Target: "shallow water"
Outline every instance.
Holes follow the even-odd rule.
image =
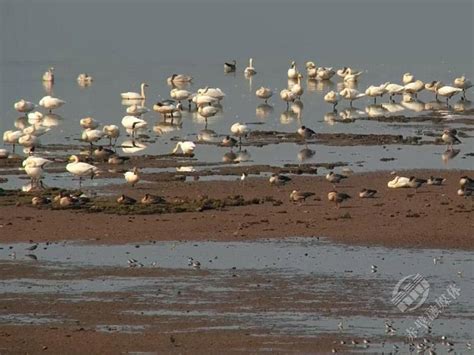
[[[405,329],[414,325],[417,316],[437,299],[452,284],[456,284],[461,290],[459,295],[432,324],[432,333],[426,336],[435,341],[447,333],[458,349],[462,349],[472,337],[473,302],[471,285],[474,280],[472,257],[468,252],[431,249],[390,249],[379,247],[354,247],[328,243],[322,239],[294,238],[284,240],[267,240],[251,242],[163,242],[128,245],[91,245],[65,242],[39,245],[35,251],[24,251],[28,244],[0,244],[0,263],[23,263],[49,269],[51,276],[67,274],[67,279],[25,278],[4,280],[0,282],[1,297],[10,298],[14,295],[44,296],[60,294],[62,302],[77,302],[91,300],[114,301],[114,293],[128,292],[133,295],[131,308],[123,313],[129,316],[164,317],[169,321],[197,319],[210,321],[208,329],[200,325],[178,330],[182,332],[209,331],[237,326],[241,329],[270,329],[271,334],[293,334],[303,336],[316,336],[322,333],[338,333],[338,322],[343,321],[345,325],[340,337],[366,337],[372,340],[371,350],[392,349],[392,342],[404,347]],[[399,279],[419,272],[430,284],[430,294],[419,311],[402,313],[391,302],[392,290]],[[153,268],[173,272],[155,277],[147,275],[76,278],[74,273],[81,270],[103,270],[129,267],[128,259],[135,259],[138,271]],[[238,301],[242,296],[271,291],[277,300],[263,312],[249,303]],[[100,331],[139,332],[143,330],[140,325],[131,327],[126,324],[109,326],[101,324],[97,326]],[[394,335],[386,335],[383,324],[388,318],[399,331]],[[194,270],[187,265],[189,256],[201,262],[201,270]],[[329,313],[324,305],[328,300],[332,305]],[[26,255],[32,253],[37,256],[37,261]],[[134,310],[133,301],[142,306]],[[7,322],[22,322],[14,317]],[[141,318],[145,328],[148,323]],[[175,298],[178,290],[181,297]],[[371,265],[377,266],[375,273]]]
[[[244,11],[248,3],[242,0],[228,2],[225,6],[218,6],[211,1],[199,4],[184,2],[137,3],[133,5],[115,4],[112,10],[104,1],[94,5],[77,0],[64,3],[54,2],[54,6],[41,6],[46,0],[33,4],[5,1],[1,3],[2,26],[15,29],[15,42],[2,31],[2,60],[0,64],[0,131],[12,128],[17,115],[11,105],[21,97],[37,102],[46,93],[39,76],[52,64],[56,69],[56,82],[53,88],[54,94],[66,100],[67,104],[56,112],[59,116],[49,116],[46,123],[54,128],[40,139],[43,144],[68,143],[80,137],[79,118],[91,115],[103,124],[120,124],[126,108],[121,104],[119,92],[136,91],[141,81],[150,83],[147,104],[150,108],[157,99],[168,97],[170,88],[165,79],[174,72],[191,74],[195,78],[190,90],[208,85],[221,88],[227,95],[222,103],[223,111],[209,122],[208,127],[221,135],[228,134],[231,124],[237,121],[264,124],[251,125],[252,129],[294,131],[303,123],[319,132],[369,133],[415,135],[422,131],[440,132],[444,125],[433,124],[429,122],[413,124],[390,124],[358,119],[357,117],[389,112],[365,99],[355,103],[356,108],[349,110],[343,102],[334,117],[329,106],[322,99],[324,93],[341,84],[336,76],[330,83],[304,82],[303,108],[301,115],[287,111],[286,106],[278,97],[277,92],[287,86],[286,72],[291,59],[296,59],[300,71],[304,71],[304,61],[313,60],[319,65],[339,67],[350,65],[364,71],[358,86],[362,91],[369,85],[389,81],[400,82],[402,73],[410,71],[423,81],[438,79],[449,84],[455,76],[463,74],[472,79],[474,75],[474,65],[469,45],[459,47],[455,43],[471,43],[472,2],[455,1],[456,17],[442,3],[430,4],[429,15],[423,2],[385,1],[381,4],[338,1],[334,3],[325,2],[289,4],[276,3],[269,7],[265,0],[252,4],[252,12]],[[464,153],[472,152],[474,141],[472,137],[462,139],[461,153],[446,165],[440,157],[444,150],[438,146],[412,147],[388,147],[388,152],[380,147],[328,147],[315,144],[309,146],[317,153],[308,161],[329,162],[344,160],[352,164],[358,161],[365,161],[360,170],[407,168],[466,168],[472,166],[472,157],[461,159]],[[196,134],[206,126],[196,114],[184,111],[181,128],[158,137],[151,128],[161,120],[154,112],[144,116],[150,124],[147,134],[157,141],[135,149],[122,151],[123,154],[163,154],[171,151],[170,138],[196,139]],[[240,164],[261,163],[276,165],[300,162],[298,152],[304,147],[294,144],[281,144],[262,148],[248,147],[251,159]],[[203,162],[220,162],[226,150],[215,146],[198,145],[196,158]],[[372,25],[386,26],[381,20],[387,12],[405,19],[404,25],[398,28],[395,36],[383,30],[375,34]],[[253,93],[261,84],[276,90],[269,106],[263,106]],[[249,56],[253,56],[258,73],[249,80],[241,73]],[[96,78],[90,87],[80,88],[75,79],[80,72],[89,72]],[[239,62],[236,74],[224,74],[222,63],[233,58]],[[356,28],[359,33],[355,49],[348,52],[346,35]],[[124,29],[123,21],[128,22],[128,14],[139,10],[141,21]],[[296,5],[299,21],[282,31]],[[212,34],[212,41],[187,38],[194,32]],[[33,23],[24,20],[32,16],[45,19],[39,28],[34,24],[35,36],[31,36]],[[452,109],[468,109],[470,104],[453,98]],[[433,37],[433,23],[451,23]],[[260,31],[262,17],[271,18],[265,36]],[[404,110],[396,113],[410,116],[429,112],[415,112],[402,106]],[[179,26],[170,23],[167,13],[179,15]],[[424,92],[419,97],[425,104],[433,100],[432,94]],[[114,16],[103,34],[103,16]],[[379,162],[388,154],[398,159],[390,164]],[[355,118],[354,122],[344,124],[343,117]],[[79,18],[87,12],[87,27]],[[444,105],[437,104],[445,113],[449,113]],[[333,18],[337,18],[337,28],[333,28]],[[435,50],[443,42],[443,51]],[[118,143],[129,139],[122,135]],[[431,41],[435,46],[420,45]],[[318,35],[329,31],[330,36]],[[172,28],[172,36],[165,35]]]

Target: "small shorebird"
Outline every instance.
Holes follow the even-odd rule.
[[[332,191],[330,192],[329,192],[327,197],[330,202],[334,202],[336,204],[336,208],[339,208],[341,203],[351,198],[351,196],[346,193],[342,192]]]
[[[129,160],[131,158],[127,157],[124,157],[116,155],[112,155],[108,160],[108,163],[114,165],[119,165],[124,164],[124,162]]]
[[[315,195],[314,193],[310,192],[303,192],[295,190],[293,190],[290,195],[290,201],[295,202],[301,202],[305,201],[308,197]]]
[[[437,177],[430,176],[427,180],[427,184],[430,185],[436,185],[438,186],[443,184],[446,180],[445,178]]]
[[[297,132],[304,141],[305,139],[305,141],[312,138],[316,135],[316,132],[313,130],[305,126],[301,126],[297,131]]]
[[[136,203],[136,200],[130,197],[123,194],[117,199],[117,203],[119,204],[128,205],[132,205]]]
[[[226,136],[221,142],[221,146],[228,147],[232,148],[238,144],[238,142],[235,138],[228,136]]]
[[[98,146],[93,152],[93,157],[97,160],[104,161],[108,161],[108,160],[111,156],[115,155],[115,152],[113,150],[106,148],[105,148],[102,146]]]
[[[226,73],[235,72],[236,70],[236,60],[231,61],[233,62],[225,62],[224,65],[224,72]]]
[[[287,182],[291,181],[291,178],[284,175],[273,173],[269,179],[270,184],[279,186],[282,185],[286,184]]]
[[[32,198],[32,205],[35,206],[39,206],[46,205],[51,203],[51,199],[43,196],[36,196]]]
[[[133,187],[135,186],[135,184],[139,182],[140,178],[138,174],[138,168],[134,167],[132,171],[128,171],[124,173],[125,181]]]
[[[362,198],[373,198],[377,192],[377,190],[368,189],[364,188],[359,193],[359,197]]]
[[[416,178],[415,176],[411,176],[409,179],[408,183],[408,187],[415,188],[415,193],[419,187],[420,187],[425,183],[427,183],[427,180],[425,179]]]
[[[196,269],[199,269],[201,265],[201,263],[197,260],[195,260],[191,257],[189,257],[188,260],[188,266],[190,266]]]
[[[461,142],[457,137],[457,130],[455,129],[445,129],[443,132],[441,139],[447,144],[449,145],[448,148],[448,149],[452,149],[452,146],[455,144],[460,144]]]
[[[143,195],[145,196],[141,199],[141,203],[149,205],[150,204],[156,204],[165,202],[163,198],[162,197],[146,193],[148,194]]]
[[[462,176],[460,179],[459,183],[461,187],[466,187],[464,186],[473,187],[474,189],[474,179],[471,178],[467,176]]]

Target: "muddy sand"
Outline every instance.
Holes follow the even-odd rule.
[[[103,192],[111,195],[92,198],[92,201],[78,208],[64,210],[49,206],[38,208],[30,206],[31,194],[5,194],[0,197],[0,218],[1,242],[80,240],[98,243],[129,243],[152,240],[224,240],[235,241],[261,238],[308,237],[321,237],[344,243],[396,247],[474,249],[473,221],[474,203],[472,199],[457,196],[459,177],[469,175],[470,171],[435,171],[420,170],[399,172],[399,175],[427,178],[431,175],[444,177],[448,180],[441,186],[423,186],[416,191],[412,189],[389,189],[386,184],[394,177],[388,172],[379,172],[355,174],[337,185],[337,189],[353,196],[338,209],[326,199],[333,186],[323,176],[291,175],[292,179],[287,185],[279,187],[269,185],[267,177],[251,176],[243,182],[236,177],[234,181],[161,181],[153,174],[143,176],[144,181],[133,188],[125,185],[115,185],[104,188]],[[166,207],[120,206],[114,200],[122,193],[140,200],[146,192],[164,197],[168,203]],[[303,203],[293,203],[289,201],[290,191],[295,190],[315,193]],[[357,196],[362,187],[379,190],[376,198],[362,199]]]

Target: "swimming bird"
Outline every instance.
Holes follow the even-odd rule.
[[[336,204],[336,208],[339,208],[341,203],[342,203],[346,200],[350,199],[352,197],[346,193],[342,192],[332,191],[327,194],[328,201],[333,202]]]
[[[119,204],[128,205],[132,205],[136,203],[136,200],[130,197],[123,194],[121,196],[117,198],[117,203]]]
[[[43,75],[42,77],[42,81],[47,82],[54,82],[54,67],[50,67]]]
[[[125,181],[133,187],[139,182],[140,178],[140,177],[138,174],[138,169],[139,168],[135,167],[130,171],[128,171],[124,173]]]
[[[332,67],[319,67],[317,68],[316,69],[316,76],[315,78],[322,81],[329,80],[335,75],[335,72]]]
[[[334,91],[329,91],[324,97],[324,101],[333,105],[333,111],[336,112],[336,107],[340,99],[340,95]]]
[[[141,199],[141,203],[146,205],[155,204],[164,203],[165,201],[162,197],[146,193],[148,194],[143,195],[145,196]]]
[[[172,150],[172,154],[175,154],[180,148],[182,152],[182,153],[186,155],[190,155],[192,156],[194,155],[194,151],[196,147],[196,145],[194,142],[190,141],[180,141],[179,143],[178,141],[173,151]]]
[[[438,95],[437,90],[444,85],[443,84],[441,81],[432,81],[430,82],[425,84],[425,89],[434,93],[435,93],[435,99],[438,100]]]
[[[402,95],[404,91],[404,86],[397,84],[393,83],[389,83],[386,87],[386,91],[390,96],[390,100],[393,101],[393,96],[396,95]]]
[[[454,79],[453,83],[456,88],[458,88],[462,89],[463,93],[463,97],[465,98],[465,91],[473,86],[472,82],[470,80],[466,79],[464,75],[460,77]]]
[[[136,130],[147,127],[147,122],[144,120],[135,116],[129,116],[131,115],[127,116],[124,116],[121,122],[124,127],[132,132],[131,134],[133,138],[135,136]]]
[[[430,176],[427,180],[427,184],[430,185],[434,185],[439,186],[443,184],[446,180],[445,178],[437,177]]]
[[[307,61],[305,65],[308,78],[315,79],[317,75],[317,71],[318,69],[315,63],[311,61]]]
[[[232,60],[232,62],[225,62],[224,65],[224,72],[226,73],[235,72],[236,70],[236,60]]]
[[[416,80],[405,85],[404,88],[404,92],[409,94],[413,94],[415,98],[417,98],[417,94],[425,88],[425,84],[420,80]]]
[[[235,123],[231,126],[230,130],[233,135],[239,138],[239,143],[241,146],[242,142],[242,137],[246,137],[250,132],[250,128],[245,124],[243,124],[239,122],[236,123]]]
[[[462,142],[457,138],[456,133],[457,135],[457,130],[455,129],[445,129],[441,137],[442,141],[449,145],[448,149],[452,149],[452,146],[455,144],[459,144]]]
[[[114,144],[115,145],[119,136],[120,136],[120,130],[118,126],[112,124],[110,125],[104,125],[103,128],[103,132],[105,137],[109,138],[109,146],[112,146],[112,139],[115,139]]]
[[[403,84],[406,85],[414,81],[415,78],[414,75],[408,72],[403,74],[402,81]]]
[[[304,140],[307,140],[315,137],[316,136],[316,132],[313,130],[303,125],[297,131],[298,135]]]
[[[135,100],[142,100],[146,99],[145,88],[149,87],[149,85],[145,83],[141,83],[140,88],[141,88],[141,92],[140,93],[134,92],[127,92],[121,93],[121,97],[122,99]]]
[[[390,188],[405,188],[409,187],[409,178],[405,177],[396,176],[395,178],[387,183],[387,186]]]
[[[167,78],[167,81],[168,85],[172,85],[174,83],[188,83],[192,81],[193,80],[192,76],[187,75],[183,74],[173,74],[172,76]]]
[[[90,176],[91,180],[99,173],[99,169],[93,165],[84,162],[80,162],[78,157],[76,155],[72,155],[69,159],[70,163],[66,165],[66,170],[72,174],[79,177],[79,185],[81,188],[82,181],[83,176]]]
[[[96,121],[94,118],[90,117],[87,117],[80,119],[80,126],[85,129],[95,129],[100,126],[100,122]]]
[[[256,74],[257,73],[254,67],[253,66],[253,58],[250,58],[249,61],[249,65],[245,68],[244,73],[247,76],[251,76]]]
[[[296,100],[297,96],[296,94],[289,89],[284,89],[280,91],[280,98],[287,103],[287,110],[289,107],[289,102],[292,102]]]
[[[335,188],[335,184],[340,183],[343,179],[347,179],[348,178],[347,176],[335,173],[332,171],[330,171],[326,176],[326,180],[333,184],[334,189]]]
[[[17,102],[14,103],[14,109],[19,112],[22,113],[28,113],[34,110],[36,106],[34,103],[22,99]]]
[[[271,176],[269,179],[270,184],[273,185],[280,186],[285,184],[292,180],[291,178],[287,176],[274,173]]]
[[[295,202],[304,202],[307,198],[315,195],[315,193],[309,192],[302,192],[297,190],[293,190],[290,194],[290,201]]]
[[[255,93],[258,98],[264,99],[264,102],[267,103],[267,100],[273,95],[273,91],[269,88],[263,87],[263,86],[256,90],[256,93]]]
[[[299,75],[299,73],[296,67],[296,65],[295,61],[292,61],[290,65],[290,67],[287,72],[288,79],[297,79]]]
[[[449,86],[441,86],[443,87],[438,87],[436,90],[437,95],[442,95],[440,96],[446,97],[446,103],[449,104],[449,99],[453,96],[463,91],[463,89],[455,87]]]
[[[64,100],[50,96],[48,95],[49,96],[45,96],[39,101],[39,105],[43,107],[48,110],[50,114],[54,108],[55,109],[59,108],[65,104],[66,103]]]
[[[90,85],[93,81],[93,77],[90,75],[86,73],[80,73],[77,78],[77,82],[86,86],[86,85]]]
[[[142,105],[132,104],[126,108],[126,113],[130,114],[128,115],[133,115],[138,117],[148,112],[149,112],[149,110],[146,106]]]
[[[355,89],[345,88],[339,92],[339,95],[350,102],[350,106],[352,107],[352,105],[353,101],[359,99],[366,96],[362,93]]]
[[[386,90],[387,86],[391,83],[387,82],[378,86],[374,86],[372,85],[367,88],[365,92],[366,96],[373,97],[374,99],[374,104],[376,103],[376,99],[379,95],[381,97],[388,91]]]
[[[360,198],[373,198],[377,192],[377,190],[362,188],[364,189],[360,190],[359,195]]]

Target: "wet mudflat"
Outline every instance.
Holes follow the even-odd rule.
[[[3,336],[16,326],[46,330],[52,327],[83,329],[79,332],[119,335],[165,334],[187,349],[187,335],[199,333],[204,339],[242,332],[256,340],[261,351],[266,340],[274,350],[279,348],[272,339],[276,336],[282,337],[281,350],[288,350],[295,338],[303,338],[302,344],[318,344],[323,349],[345,349],[382,352],[393,352],[396,346],[403,353],[410,351],[406,328],[416,327],[416,320],[453,284],[460,290],[456,298],[430,325],[430,330],[420,329],[420,339],[425,337],[439,354],[449,351],[465,352],[472,336],[473,306],[472,300],[473,262],[468,252],[433,249],[409,249],[352,246],[332,244],[322,238],[292,238],[280,240],[265,240],[249,242],[145,242],[129,245],[92,245],[75,242],[40,243],[33,251],[30,243],[2,244],[0,251],[0,267],[2,271],[0,325]],[[414,271],[423,275],[430,285],[430,293],[426,301],[418,310],[408,313],[401,312],[392,302],[392,291],[399,279]],[[141,346],[123,347],[129,352],[154,350],[152,345],[145,343]],[[244,342],[231,350],[246,349]],[[442,336],[446,336],[452,346],[445,345]],[[190,265],[190,258],[199,263],[199,267]],[[386,322],[397,331],[387,331]]]

